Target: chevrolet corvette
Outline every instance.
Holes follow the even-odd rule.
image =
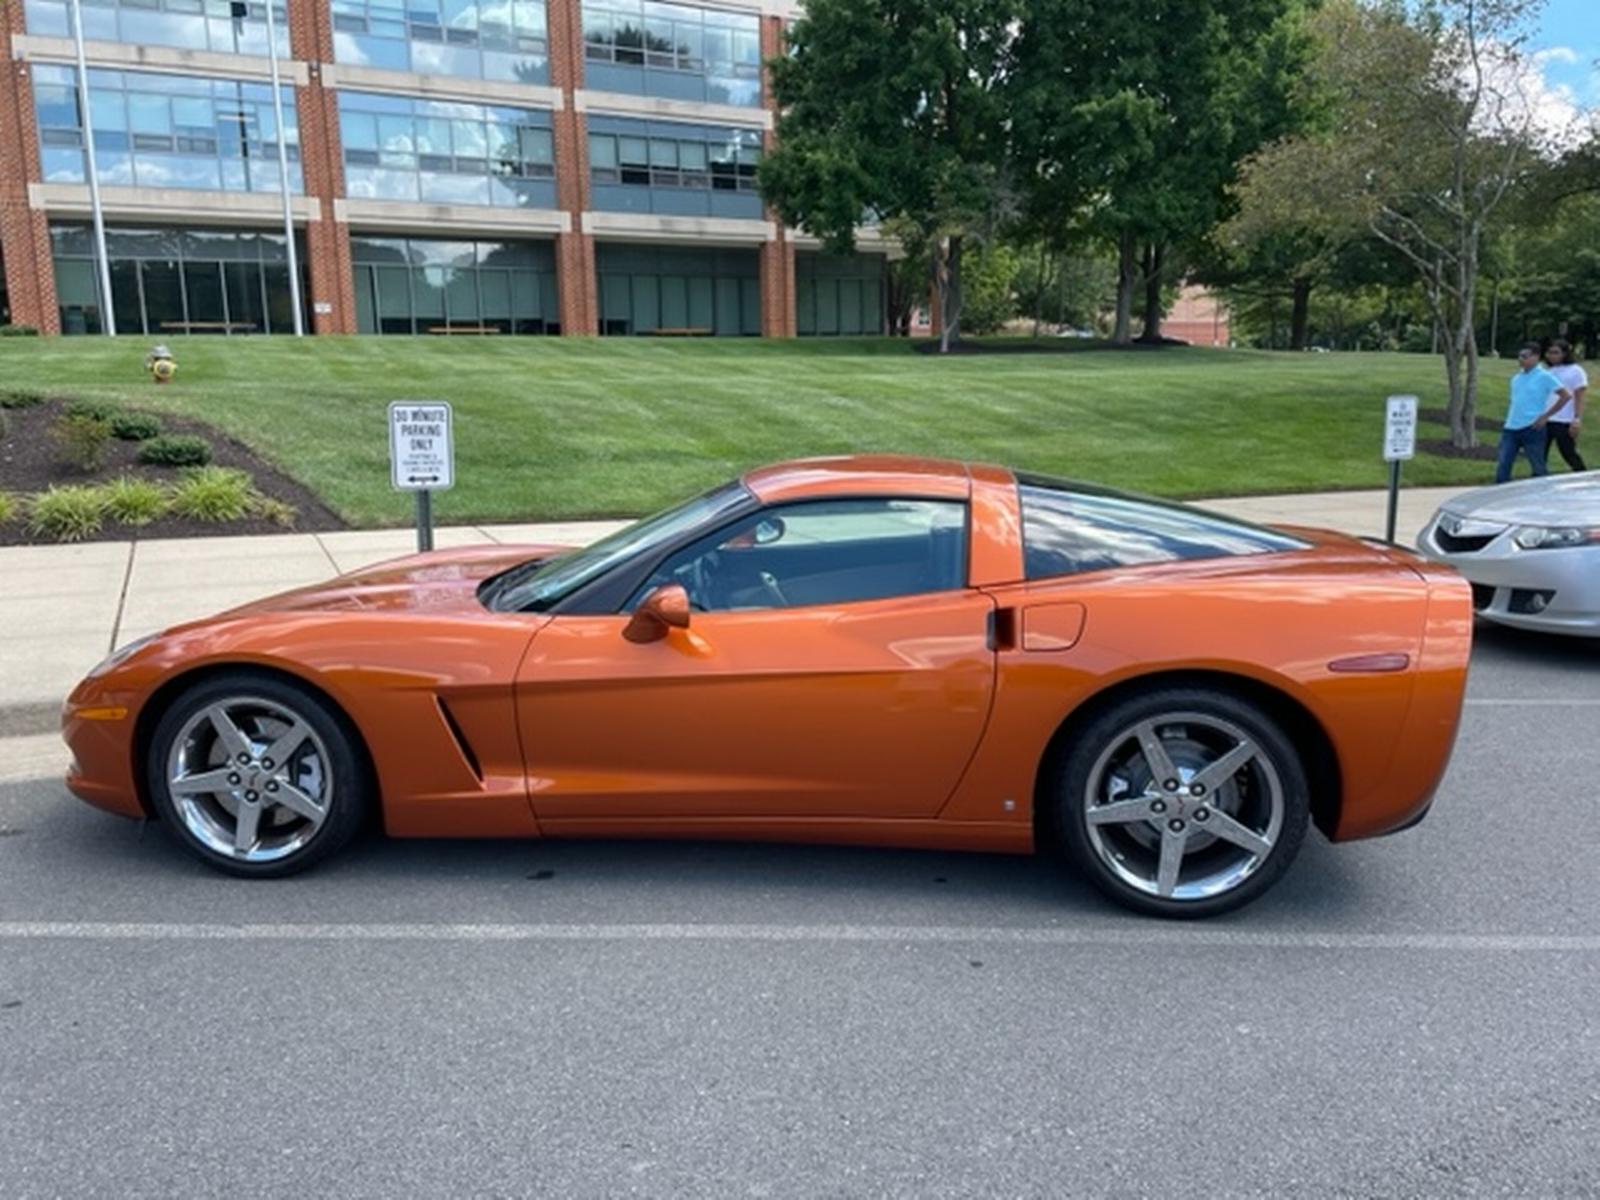
[[[494,546],[413,555],[247,605],[120,648],[78,685],[63,708],[73,794],[114,814],[159,820],[198,859],[237,876],[284,876],[327,858],[370,822],[399,837],[674,837],[761,839],[1024,853],[1047,847],[1116,902],[1149,914],[1194,918],[1233,909],[1259,896],[1286,872],[1312,824],[1334,842],[1377,836],[1420,821],[1443,774],[1460,717],[1472,629],[1471,590],[1453,571],[1403,551],[1315,529],[1258,526],[1191,507],[992,466],[888,456],[798,461],[761,468],[586,547]]]

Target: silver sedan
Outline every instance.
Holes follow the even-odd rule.
[[[1600,638],[1600,469],[1580,473],[1553,475],[1472,490],[1447,501],[1418,535],[1418,547],[1426,557],[1455,566],[1472,584],[1474,607],[1480,616],[1509,626]]]

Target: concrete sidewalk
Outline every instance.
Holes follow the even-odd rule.
[[[315,582],[415,550],[414,530],[397,529],[330,533],[157,540],[0,548],[0,737],[50,732],[61,700],[81,676],[117,645],[183,621],[198,618],[275,592]],[[1256,521],[1324,526],[1362,535],[1382,536],[1386,493],[1367,491],[1228,499],[1204,502],[1209,507]],[[626,523],[619,521],[454,527],[438,530],[435,544],[441,548],[490,542],[584,544]],[[1428,488],[1402,492],[1397,537],[1408,543],[1442,501],[1466,488]]]

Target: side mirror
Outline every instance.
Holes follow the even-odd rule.
[[[660,586],[648,593],[635,610],[624,630],[624,637],[631,642],[646,643],[664,638],[671,628],[688,628],[690,621],[690,604],[688,594],[682,585],[674,583]]]

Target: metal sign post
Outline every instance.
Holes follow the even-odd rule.
[[[1387,398],[1384,458],[1389,465],[1389,487],[1385,539],[1390,546],[1395,543],[1401,462],[1414,458],[1417,422],[1418,399],[1415,395],[1396,395]]]
[[[452,410],[446,401],[396,401],[388,405],[392,485],[398,490],[415,492],[418,551],[423,553],[433,548],[431,495],[433,491],[451,488],[454,480]]]

